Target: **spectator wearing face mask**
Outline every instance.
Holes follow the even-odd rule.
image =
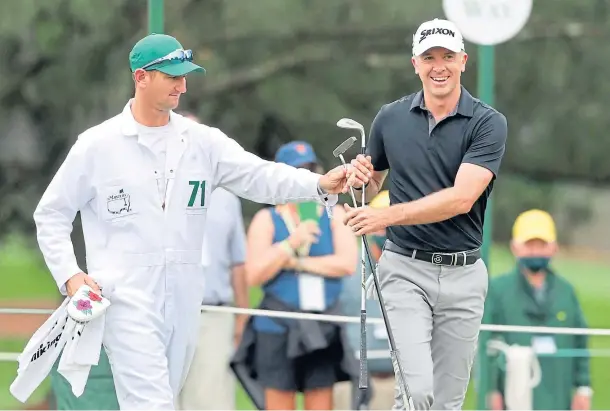
[[[489,324],[581,328],[586,328],[587,324],[573,286],[553,269],[551,263],[558,250],[555,223],[547,212],[534,209],[525,212],[518,216],[513,227],[511,250],[516,259],[516,265],[512,272],[505,274],[490,281],[483,322]],[[498,333],[491,336],[502,340],[508,347],[516,345],[530,347],[536,355],[540,368],[540,380],[531,393],[523,393],[530,396],[533,410],[590,410],[592,394],[588,356],[557,356],[558,350],[575,349],[586,353],[588,336],[563,334]],[[489,403],[492,410],[508,409],[504,391],[507,386],[506,365],[501,366],[501,361],[492,361]]]

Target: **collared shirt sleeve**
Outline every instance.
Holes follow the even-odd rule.
[[[230,240],[230,261],[232,266],[233,266],[245,263],[246,253],[246,237],[241,206],[239,198],[234,198],[234,215],[232,218],[233,222]]]
[[[499,171],[501,162],[505,152],[505,146],[507,138],[507,121],[504,115],[498,112],[495,112],[480,122],[473,131],[473,136],[472,141],[466,153],[463,158],[462,162],[474,164],[489,169],[497,178]]]
[[[323,196],[318,192],[320,175],[304,169],[298,169],[285,164],[268,161],[246,151],[234,140],[228,137],[221,131],[217,129],[211,129],[216,138],[214,150],[215,174],[216,184],[241,197],[258,203],[269,204],[279,204],[291,202],[317,201],[330,206],[336,204],[339,196],[335,195]]]
[[[366,153],[371,156],[371,162],[374,168],[374,170],[379,171],[387,170],[389,167],[384,145],[382,129],[382,125],[386,113],[384,110],[386,106],[384,104],[375,117],[372,123],[367,144]]]
[[[94,196],[94,191],[89,180],[86,142],[79,138],[71,148],[66,158],[58,170],[44,193],[35,210],[33,216],[37,230],[37,240],[44,259],[62,294],[66,295],[65,283],[71,276],[83,271],[78,265],[70,235],[73,228],[73,222],[77,212],[87,204]]]

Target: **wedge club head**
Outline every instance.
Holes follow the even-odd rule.
[[[365,131],[363,125],[352,119],[348,118],[342,118],[337,122],[337,126],[341,128],[350,129],[355,129],[359,130],[361,137],[361,144],[363,148],[365,145]]]

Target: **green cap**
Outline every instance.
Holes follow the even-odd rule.
[[[174,37],[163,34],[153,34],[147,36],[136,43],[129,55],[131,72],[134,72],[136,69],[141,68],[157,59],[164,57],[170,53],[183,48],[181,44]],[[171,76],[182,76],[194,71],[205,73],[205,69],[187,60],[174,59],[160,62],[147,67],[145,70],[157,70]]]

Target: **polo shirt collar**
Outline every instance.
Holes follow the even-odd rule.
[[[460,98],[458,102],[457,110],[453,110],[453,112],[468,117],[472,117],[474,110],[474,100],[471,94],[461,85],[461,89]],[[423,95],[423,90],[419,90],[414,97],[411,104],[410,110],[413,111],[413,109],[418,108],[422,110],[427,110],[425,106]]]

